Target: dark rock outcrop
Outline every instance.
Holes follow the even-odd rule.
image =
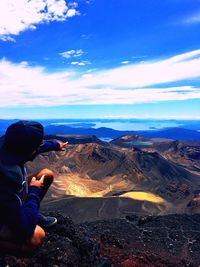
[[[0,266],[19,267],[29,266],[32,267],[41,267],[43,266],[48,267],[57,266],[61,267],[96,266],[110,266],[110,260],[105,257],[100,257],[100,248],[98,242],[90,237],[89,232],[83,227],[79,227],[74,224],[68,217],[64,217],[58,214],[54,213],[52,214],[58,218],[58,224],[51,230],[47,231],[46,236],[47,234],[46,240],[43,246],[39,249],[32,255],[26,256],[25,255],[19,256],[15,256],[7,254],[1,255],[0,260]]]
[[[58,267],[87,267],[131,267],[145,267],[150,266],[155,267],[157,266],[162,267],[166,266],[181,267],[187,266],[196,267],[200,265],[200,215],[178,215],[156,216],[139,217],[135,215],[128,216],[124,219],[118,219],[98,221],[76,225],[68,218],[54,213],[58,218],[58,225],[47,232],[47,237],[44,245],[31,256],[21,256],[1,255],[0,260],[0,266],[19,267],[25,266],[36,267]]]

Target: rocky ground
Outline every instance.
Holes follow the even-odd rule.
[[[48,231],[46,240],[43,246],[31,256],[15,256],[7,254],[1,254],[0,263],[0,267],[23,267],[28,266],[33,267],[68,267],[107,267],[111,266],[118,267],[120,266],[125,267],[161,267],[165,266],[172,267],[178,266],[182,267],[187,266],[196,267],[200,265],[200,214],[192,215],[174,215],[146,217],[128,216],[124,219],[105,220],[79,224],[75,224],[68,218],[54,213],[58,218],[58,225],[54,228]]]

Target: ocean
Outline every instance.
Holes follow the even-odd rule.
[[[117,130],[129,130],[133,131],[142,130],[157,130],[166,128],[179,127],[180,127],[185,124],[181,121],[171,120],[151,120],[129,119],[74,119],[76,120],[70,119],[66,120],[62,119],[64,120],[49,121],[49,124],[54,125],[66,125],[77,128],[97,128],[104,127],[111,128]]]

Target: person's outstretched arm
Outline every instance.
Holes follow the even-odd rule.
[[[44,140],[43,143],[42,143],[37,151],[37,154],[43,153],[51,151],[63,151],[65,147],[68,142],[63,143],[62,141],[54,140]]]

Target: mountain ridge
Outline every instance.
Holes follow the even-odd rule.
[[[123,135],[133,134],[140,135],[146,138],[164,138],[178,140],[200,140],[200,133],[199,131],[182,128],[170,128],[158,130],[150,130],[142,131],[144,130],[138,131],[124,131],[116,130],[109,128],[105,127],[95,128],[75,128],[64,125],[49,125],[45,127],[45,134],[58,134],[89,135],[94,135],[99,138],[109,138],[113,139],[119,137]]]

